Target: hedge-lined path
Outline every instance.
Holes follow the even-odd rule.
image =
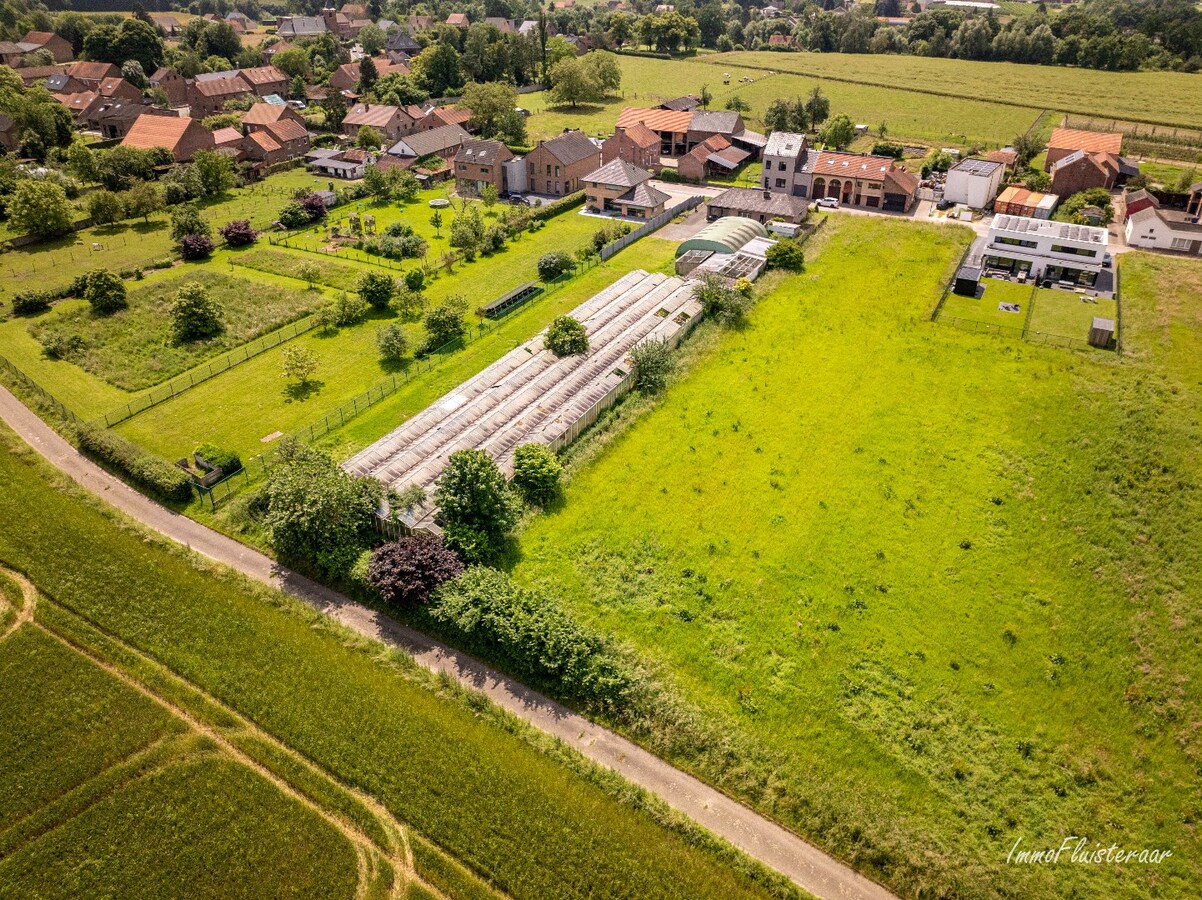
[[[160,506],[91,462],[5,389],[0,386],[0,418],[46,460],[77,483],[152,530],[253,579],[285,591],[361,635],[411,654],[418,663],[487,696],[493,703],[564,742],[595,763],[610,768],[749,855],[787,876],[803,889],[823,900],[897,900],[893,894],[774,822],[648,752],[632,742],[464,654],[276,563],[270,558],[184,516]]]

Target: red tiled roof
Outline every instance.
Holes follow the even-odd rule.
[[[377,127],[386,126],[398,111],[398,107],[380,104],[356,104],[347,114],[343,120],[343,124]]]
[[[281,145],[269,134],[263,131],[257,131],[251,133],[248,137],[252,141],[261,147],[265,153],[275,152],[281,150]]]
[[[694,115],[691,111],[680,111],[626,107],[622,112],[616,123],[617,127],[629,128],[638,124],[642,124],[652,131],[663,132],[683,133],[688,131]]]
[[[1074,150],[1083,150],[1087,152],[1108,152],[1116,154],[1121,154],[1122,135],[1117,133],[1106,133],[1060,128],[1055,128],[1052,133],[1047,145],[1049,149]]]
[[[217,78],[194,82],[193,86],[196,92],[206,97],[216,97],[226,95],[249,93],[250,89],[247,83],[240,78],[232,77],[228,78]]]
[[[231,127],[226,127],[215,130],[213,133],[214,143],[219,146],[239,143],[243,137],[242,133],[238,129]]]
[[[278,141],[289,141],[304,138],[309,134],[304,126],[292,119],[282,119],[275,122],[267,123],[266,128]]]
[[[281,81],[287,82],[287,76],[273,64],[266,66],[239,69],[240,75],[253,85],[263,85]]]
[[[917,175],[902,169],[894,169],[885,174],[883,181],[885,192],[898,193],[912,196],[917,190],[921,181]]]
[[[442,125],[465,125],[471,118],[471,111],[455,107],[444,107],[432,109],[425,118],[439,121]]]
[[[288,114],[289,107],[276,104],[264,103],[254,103],[242,117],[242,123],[247,124],[269,124],[279,121]]]
[[[82,80],[99,81],[109,77],[119,76],[120,72],[117,67],[109,63],[85,61],[78,61],[70,64],[67,69],[67,73]]]
[[[834,176],[868,178],[882,178],[894,167],[895,162],[891,157],[863,156],[856,154],[825,151],[818,151],[812,167],[813,174],[817,176]]]
[[[658,147],[660,143],[660,137],[653,131],[644,125],[640,124],[635,125],[624,128],[624,134],[638,146],[644,148]]]
[[[183,137],[194,120],[187,118],[150,114],[142,114],[134,123],[130,130],[122,141],[122,145],[145,149],[160,147],[174,149]]]

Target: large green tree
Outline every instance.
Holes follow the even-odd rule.
[[[63,234],[70,230],[73,218],[73,208],[63,188],[55,182],[32,179],[22,179],[8,203],[8,217],[13,228],[23,233],[50,236]]]
[[[496,560],[517,523],[520,505],[494,461],[483,450],[465,449],[452,453],[437,483],[435,499],[440,509],[439,517],[443,525],[446,544],[468,563],[486,563]]]

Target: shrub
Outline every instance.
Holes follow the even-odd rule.
[[[344,292],[339,297],[333,304],[336,316],[336,324],[341,327],[345,327],[357,324],[367,315],[368,305],[362,299],[355,295],[350,295]]]
[[[325,218],[327,214],[327,209],[325,203],[321,197],[315,194],[308,194],[300,200],[300,205],[308,216],[310,221],[317,221]]]
[[[711,316],[722,325],[739,326],[744,320],[750,305],[749,299],[727,285],[717,276],[709,273],[694,287],[694,296],[702,306],[706,314]]]
[[[437,483],[435,499],[439,507],[447,545],[457,552],[468,563],[488,562],[498,556],[516,524],[520,508],[495,462],[482,450],[466,449],[453,452]]]
[[[455,554],[444,545],[442,539],[429,535],[415,535],[405,537],[377,548],[372,554],[368,572],[368,581],[386,602],[410,605],[426,604],[435,587],[461,574],[464,570],[463,564]]]
[[[357,288],[359,297],[368,304],[377,309],[386,309],[391,301],[395,291],[395,281],[389,276],[382,273],[366,272],[361,275],[358,281]]]
[[[290,202],[281,209],[278,215],[278,221],[287,229],[292,230],[304,227],[310,223],[311,219],[305,208],[299,202]]]
[[[503,572],[475,566],[437,589],[428,610],[431,617],[456,631],[465,644],[486,648],[520,679],[553,683],[561,694],[607,708],[615,708],[627,698],[635,681],[608,638],[575,619],[558,601],[514,584]]]
[[[647,340],[635,346],[630,355],[635,365],[636,375],[636,388],[647,393],[657,393],[665,387],[675,365],[675,361],[668,343],[663,340]]]
[[[134,482],[167,500],[177,502],[187,502],[192,496],[192,486],[190,476],[180,468],[161,458],[148,453],[110,430],[85,425],[78,428],[77,435],[81,449],[90,455],[127,476]]]
[[[211,240],[211,228],[200,215],[199,211],[194,203],[184,203],[175,207],[171,214],[171,235],[173,240],[182,242],[184,238],[194,235],[202,236]]]
[[[547,329],[544,339],[544,346],[560,357],[588,353],[589,343],[586,331],[581,323],[570,316],[564,315],[556,318]]]
[[[783,269],[789,271],[798,272],[804,270],[804,252],[801,245],[797,241],[790,239],[782,239],[768,249],[766,256],[768,269]]]
[[[424,289],[425,283],[425,277],[423,271],[415,268],[404,274],[404,283],[407,288],[414,292],[420,292]]]
[[[51,303],[51,295],[44,291],[24,291],[14,295],[12,299],[13,312],[17,315],[30,315],[48,310]]]
[[[872,155],[893,157],[894,159],[901,160],[904,155],[904,145],[886,141],[878,141],[873,146],[871,151]]]
[[[534,212],[532,214],[532,218],[539,220],[549,219],[563,212],[583,204],[585,200],[585,191],[580,191],[546,204],[540,199],[536,199]],[[663,171],[672,171],[666,169]]]
[[[248,220],[234,220],[225,225],[219,232],[230,247],[246,246],[255,242],[259,234],[251,225]]]
[[[404,358],[409,350],[409,341],[405,332],[399,325],[390,324],[376,329],[376,342],[381,357],[387,361],[398,362]]]
[[[447,298],[426,313],[423,323],[427,334],[424,352],[431,352],[462,337],[466,331],[466,325],[463,318],[468,306],[466,298],[460,295],[454,295]]]
[[[189,282],[179,289],[172,304],[171,315],[173,332],[177,343],[207,338],[218,334],[222,329],[221,315],[222,311],[221,304],[211,296],[205,286],[197,282]]]
[[[41,339],[41,343],[46,356],[52,359],[67,359],[86,348],[86,342],[79,334],[62,335],[52,332],[48,332]]]
[[[81,296],[90,304],[94,312],[99,315],[108,315],[128,306],[126,286],[118,275],[106,269],[98,269],[81,276],[82,282]]]
[[[185,236],[180,242],[180,250],[182,258],[186,260],[195,260],[207,258],[213,252],[213,242],[208,236],[196,234]]]
[[[572,269],[573,263],[572,257],[566,251],[556,251],[543,255],[538,261],[537,266],[539,278],[545,282],[549,282]]]
[[[209,464],[220,468],[226,475],[234,473],[242,469],[242,463],[237,453],[223,449],[209,443],[203,443],[195,449],[194,453],[203,459]]]
[[[527,502],[544,508],[557,498],[561,492],[563,469],[555,453],[542,444],[527,443],[518,447],[514,454],[514,466],[513,485]]]

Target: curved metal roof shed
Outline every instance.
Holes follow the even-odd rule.
[[[729,216],[720,218],[709,224],[691,238],[680,244],[675,252],[677,257],[691,250],[706,250],[722,253],[734,253],[754,238],[768,236],[765,227],[752,219],[741,217]]]

